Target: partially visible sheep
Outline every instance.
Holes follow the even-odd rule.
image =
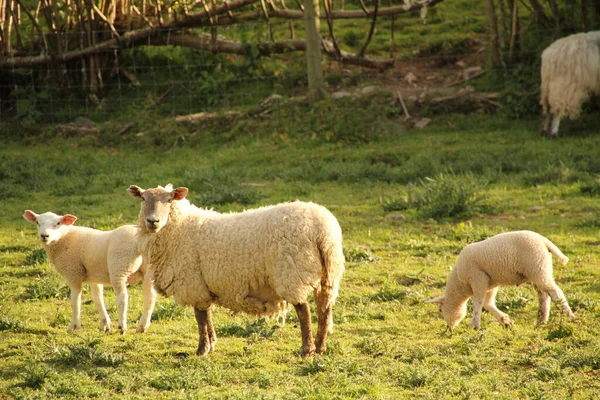
[[[550,121],[552,120],[551,132],[552,138],[557,136],[561,119],[565,117],[576,120],[580,114],[582,105],[594,94],[600,93],[600,31],[593,32],[573,34],[555,41],[543,51],[541,58],[541,98],[540,103],[543,109],[544,118],[542,123],[541,134],[546,135],[550,127]]]
[[[465,317],[467,300],[472,296],[473,306],[473,318],[471,326],[477,329],[480,327],[480,318],[482,306],[496,317],[499,322],[507,327],[514,326],[509,316],[498,309],[495,304],[495,297],[499,286],[521,285],[526,282],[531,282],[537,291],[539,300],[538,325],[546,323],[548,319],[550,306],[550,298],[573,320],[574,316],[563,293],[553,279],[551,253],[555,255],[562,264],[566,264],[569,260],[555,245],[546,238],[529,230],[503,233],[465,247],[460,253],[448,279],[444,295],[429,301],[438,304],[440,312],[449,328],[452,329]]]
[[[144,298],[143,312],[137,328],[138,333],[146,331],[149,325],[156,298],[156,292],[153,287],[150,275],[146,273],[146,266],[138,250],[136,239],[137,228],[132,225],[123,226],[111,231],[102,231],[73,225],[77,217],[70,215],[61,216],[50,212],[39,215],[30,210],[26,210],[23,216],[26,220],[37,225],[40,239],[50,261],[55,268],[66,280],[71,290],[72,320],[68,330],[70,332],[81,327],[81,295],[83,283],[90,283],[92,298],[100,315],[99,330],[104,331],[110,330],[110,320],[104,303],[103,285],[111,285],[115,288],[118,312],[118,328],[123,334],[127,328],[128,291],[125,285],[138,283],[145,274],[143,286]]]
[[[342,233],[336,218],[325,208],[313,203],[293,202],[236,213],[223,214],[195,207],[185,198],[189,189],[181,187],[176,189],[169,185],[165,188],[160,187],[146,190],[132,185],[128,191],[132,196],[143,200],[139,217],[139,245],[149,263],[155,286],[162,295],[174,297],[179,304],[194,306],[199,332],[198,356],[214,350],[217,338],[212,324],[212,311],[215,304],[240,312],[256,315],[273,315],[287,309],[287,303],[293,304],[298,314],[302,336],[302,353],[305,358],[314,352],[325,353],[327,333],[333,328],[332,310],[344,269],[344,257],[342,249]],[[318,319],[316,346],[313,342],[310,309],[306,299],[312,291],[314,295]]]

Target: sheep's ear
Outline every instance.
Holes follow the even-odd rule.
[[[127,190],[130,195],[135,198],[142,198],[142,194],[146,191],[145,190],[135,185],[131,185]]]
[[[23,213],[23,218],[32,223],[36,223],[38,214],[37,214],[30,210],[25,210],[24,215]]]
[[[175,189],[174,189],[172,193],[172,196],[173,200],[181,200],[185,198],[188,192],[188,188],[184,187],[179,187]]]
[[[69,214],[63,216],[61,221],[63,225],[72,225],[77,219],[77,217]]]
[[[425,303],[435,303],[440,304],[444,302],[445,298],[444,296],[442,296],[429,300],[425,301]]]

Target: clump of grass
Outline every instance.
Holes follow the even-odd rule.
[[[472,175],[456,175],[452,173],[440,173],[436,177],[422,179],[417,186],[410,186],[408,192],[399,198],[386,200],[383,205],[384,211],[399,211],[413,208],[417,210],[420,217],[426,219],[431,218],[435,219],[452,218],[468,218],[482,211],[490,211],[488,206],[483,203],[487,196],[481,193],[486,183],[477,179]]]
[[[561,339],[569,337],[572,337],[574,333],[574,329],[571,325],[567,325],[561,324],[556,327],[548,332],[546,339],[551,341],[554,340]]]
[[[183,319],[186,314],[186,309],[178,305],[172,301],[170,301],[165,303],[161,303],[157,305],[152,314],[152,320],[158,321],[161,320],[168,320],[170,321],[175,320],[179,320]]]
[[[45,250],[42,248],[38,249],[36,249],[30,252],[27,256],[24,262],[24,265],[29,266],[39,265],[43,263],[47,260],[47,256]]]
[[[70,290],[59,277],[52,274],[35,280],[34,282],[26,286],[23,296],[25,300],[43,300],[55,298],[60,299],[65,299],[69,298]]]
[[[300,368],[300,375],[314,375],[319,373],[326,372],[330,367],[324,357],[317,356],[313,356],[303,364]]]
[[[53,349],[54,357],[52,361],[58,364],[71,367],[75,366],[90,365],[98,367],[117,367],[125,362],[125,357],[121,355],[100,350],[96,347],[100,341],[94,340],[86,343],[74,344],[63,346],[58,346]]]
[[[412,389],[421,387],[425,386],[429,379],[429,374],[425,369],[420,367],[411,366],[403,369],[398,377],[397,384],[401,387],[408,389]]]
[[[387,284],[382,286],[377,292],[370,296],[371,300],[379,302],[383,302],[398,301],[405,299],[407,296],[407,290],[397,285],[398,284]]]
[[[579,188],[579,191],[583,194],[593,197],[600,195],[600,179],[595,179],[597,180],[582,183]]]
[[[158,390],[165,391],[182,391],[198,389],[203,381],[202,377],[198,371],[190,370],[181,370],[173,373],[168,373],[160,375],[149,382],[150,386]]]

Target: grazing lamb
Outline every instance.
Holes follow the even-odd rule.
[[[562,118],[567,117],[571,119],[577,119],[580,114],[582,104],[588,100],[591,95],[600,93],[600,31],[574,34],[560,39],[554,42],[543,51],[541,58],[541,103],[544,118],[542,123],[541,134],[546,136],[552,120],[551,131],[551,137],[557,137],[560,122]]]
[[[538,325],[546,323],[548,319],[550,306],[550,298],[573,320],[574,316],[563,293],[553,279],[551,253],[555,255],[563,265],[569,260],[555,245],[546,238],[534,232],[528,231],[518,231],[499,234],[485,240],[466,246],[460,253],[448,279],[444,295],[428,301],[438,304],[440,312],[448,327],[452,329],[465,317],[467,300],[472,296],[473,306],[473,318],[471,326],[478,330],[480,326],[480,318],[482,306],[496,317],[499,322],[507,327],[514,326],[509,316],[498,309],[495,304],[495,297],[499,286],[519,285],[530,281],[537,291],[539,300]]]
[[[70,332],[81,327],[81,296],[83,283],[90,283],[92,298],[100,315],[99,330],[110,331],[110,319],[105,307],[103,295],[103,285],[111,285],[115,288],[118,312],[118,328],[123,334],[127,328],[127,318],[128,296],[126,285],[138,283],[145,274],[143,285],[144,299],[143,312],[136,331],[143,332],[148,329],[157,294],[152,285],[150,275],[146,273],[146,266],[137,248],[136,236],[137,228],[133,225],[122,226],[112,231],[103,231],[72,225],[78,218],[71,215],[60,216],[50,212],[39,215],[30,210],[26,210],[23,216],[26,220],[37,225],[40,239],[51,263],[66,280],[71,290],[72,320],[68,330]]]
[[[134,197],[142,199],[139,221],[139,245],[149,263],[156,289],[165,296],[173,296],[179,304],[193,306],[199,330],[199,343],[197,355],[203,355],[213,351],[217,340],[212,321],[212,311],[215,304],[240,312],[261,316],[273,315],[287,309],[288,303],[293,304],[298,314],[302,336],[302,356],[307,357],[314,353],[325,353],[327,333],[333,328],[332,310],[344,269],[344,257],[342,249],[342,233],[336,218],[325,208],[313,203],[293,202],[236,213],[223,214],[195,207],[186,198],[189,189],[182,187],[173,189],[172,185],[145,190],[137,186],[131,186],[127,191]],[[318,322],[316,346],[313,342],[310,312],[307,298],[310,292],[314,293]]]

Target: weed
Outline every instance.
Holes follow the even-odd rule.
[[[305,362],[303,364],[300,368],[300,375],[313,375],[321,373],[328,371],[330,366],[325,358],[318,356],[314,356],[309,359]]]
[[[64,284],[63,280],[54,274],[35,279],[35,281],[26,286],[23,298],[27,300],[43,300],[55,298],[60,299],[67,299],[70,295],[70,288]]]
[[[574,333],[574,330],[572,326],[568,325],[560,324],[549,331],[546,337],[546,339],[551,341],[565,338],[572,337]]]
[[[258,338],[265,339],[273,336],[278,328],[278,325],[272,324],[265,318],[260,318],[245,323],[245,326],[235,323],[226,324],[218,328],[219,335],[228,336],[236,336],[250,338]]]
[[[36,249],[31,251],[27,256],[24,262],[24,265],[28,266],[39,265],[47,261],[47,257],[46,252],[43,248],[39,248],[41,249]]]
[[[386,284],[377,291],[377,292],[370,296],[370,299],[374,301],[380,302],[401,301],[407,297],[407,289],[399,287],[395,284]]]
[[[404,388],[409,389],[413,389],[425,386],[429,379],[429,373],[423,368],[419,366],[411,366],[403,369],[397,378],[397,385]]]
[[[371,262],[377,258],[372,253],[370,249],[364,247],[358,246],[360,247],[350,248],[344,247],[344,254],[346,262],[364,262],[362,261]]]
[[[434,178],[428,178],[421,180],[419,186],[412,186],[402,197],[385,201],[382,208],[386,211],[404,210],[410,208],[415,208],[421,217],[437,219],[450,218],[467,218],[487,209],[483,202],[488,197],[480,193],[486,184],[480,181],[471,175],[459,176],[452,173],[441,173]]]
[[[165,320],[171,321],[175,320],[179,320],[183,319],[186,314],[186,308],[180,306],[173,301],[171,301],[158,303],[152,314],[152,320],[158,321]]]
[[[13,317],[7,316],[9,315],[0,314],[0,331],[10,331],[18,333],[19,332],[24,332],[25,328],[21,321]]]
[[[61,346],[56,346],[52,349],[53,355],[52,361],[57,364],[71,367],[75,366],[90,365],[98,367],[117,367],[125,362],[125,357],[121,355],[99,350],[97,347],[99,340],[92,340],[84,343]]]
[[[46,382],[48,378],[50,378],[54,375],[53,370],[42,365],[35,365],[35,366],[28,368],[24,374],[22,381],[15,384],[15,386],[27,388],[37,389],[41,389]]]

